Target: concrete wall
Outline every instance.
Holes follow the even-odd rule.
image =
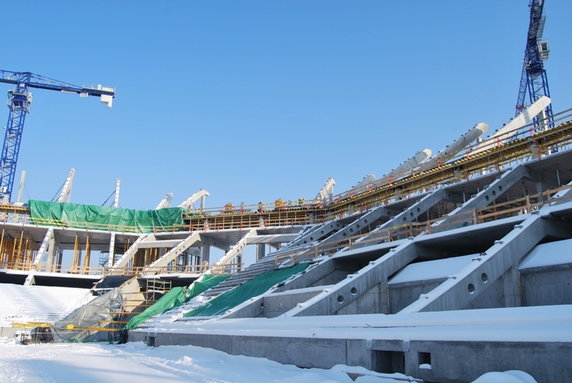
[[[409,351],[405,353],[405,373],[412,376],[423,379],[427,382],[470,382],[486,372],[493,371],[521,370],[530,374],[539,382],[567,382],[572,381],[572,370],[569,365],[572,352],[572,344],[555,342],[551,343],[521,342],[464,342],[442,341],[437,342],[423,341],[410,342]],[[421,363],[426,362],[429,357],[431,369],[420,368]]]
[[[506,275],[493,282],[477,297],[473,301],[469,303],[468,307],[464,307],[467,309],[496,308],[505,307],[504,290],[503,291],[505,280],[508,275],[504,274]]]
[[[263,309],[262,316],[269,318],[278,316],[295,307],[298,303],[306,301],[319,293],[323,290],[320,287],[319,289],[296,291],[298,290],[291,290],[286,293],[276,294],[271,294],[262,298]]]
[[[378,285],[363,294],[357,299],[337,312],[338,315],[358,314],[383,313],[382,304],[382,296],[381,287]]]
[[[216,349],[230,354],[266,358],[285,364],[292,364],[301,367],[330,368],[337,364],[357,365],[380,372],[388,373],[399,372],[422,379],[426,382],[470,382],[486,372],[492,371],[521,370],[530,374],[539,382],[572,382],[572,370],[569,366],[572,349],[572,343],[550,342],[502,342],[480,341],[424,341],[363,339],[284,338],[280,337],[194,334],[129,332],[129,341],[142,341],[154,346],[169,345],[192,345]]]
[[[441,279],[437,280],[433,280],[413,282],[399,284],[389,284],[389,313],[396,313],[418,299],[421,294],[425,294],[436,287],[446,279]]]
[[[567,304],[572,304],[572,265],[569,264],[523,270],[521,273],[521,279],[522,287],[524,292],[522,306]]]

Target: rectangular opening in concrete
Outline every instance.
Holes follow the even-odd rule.
[[[155,336],[146,336],[146,342],[147,346],[151,347],[155,347]]]
[[[389,351],[373,351],[373,370],[377,372],[386,373],[405,373],[405,352]]]
[[[419,352],[418,354],[418,358],[419,368],[424,369],[431,369],[431,353],[429,352]]]

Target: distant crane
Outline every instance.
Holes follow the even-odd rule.
[[[68,93],[77,94],[81,97],[94,96],[100,97],[101,102],[105,103],[111,108],[115,92],[113,88],[103,87],[99,85],[95,88],[88,88],[65,83],[28,72],[16,72],[0,70],[0,82],[17,86],[8,92],[8,100],[9,114],[0,161],[0,201],[9,202],[12,192],[25,118],[32,100],[32,95],[28,88],[34,88],[58,91]]]
[[[530,21],[528,30],[527,39],[522,72],[516,108],[515,116],[519,115],[525,107],[525,99],[528,92],[530,104],[538,100],[542,95],[550,98],[550,94],[546,72],[544,68],[544,60],[547,60],[549,55],[549,42],[541,40],[545,23],[545,17],[543,13],[544,0],[531,0],[529,5],[530,9]],[[550,103],[544,110],[544,114],[541,118],[547,119],[544,122],[552,126],[553,120],[552,106]],[[539,125],[537,117],[535,125]]]

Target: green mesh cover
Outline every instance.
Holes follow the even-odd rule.
[[[152,232],[154,228],[172,229],[172,226],[183,224],[183,214],[185,210],[181,208],[169,208],[154,210],[138,210],[96,206],[79,204],[63,203],[29,200],[29,206],[32,223],[83,228],[138,232],[145,233]]]
[[[265,292],[276,284],[285,280],[291,276],[304,270],[310,265],[307,263],[302,263],[287,269],[280,269],[261,274],[249,281],[213,299],[204,305],[185,314],[184,317],[205,316],[212,316],[221,314],[234,307],[251,298],[259,295]]]
[[[218,284],[229,277],[228,275],[220,275],[204,274],[198,279],[192,283],[188,289],[181,287],[175,287],[163,296],[156,302],[145,310],[137,315],[131,318],[124,328],[128,330],[136,328],[151,317],[164,313],[185,303],[210,288]]]

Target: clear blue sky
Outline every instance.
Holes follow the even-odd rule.
[[[26,199],[51,200],[71,167],[77,168],[73,202],[100,205],[113,190],[117,176],[122,179],[121,207],[151,210],[167,192],[175,192],[174,205],[202,187],[211,192],[210,206],[288,199],[313,198],[328,176],[337,179],[336,192],[345,191],[367,174],[382,175],[419,150],[430,147],[435,153],[481,120],[496,129],[513,116],[519,82],[529,16],[528,0],[356,1],[321,0],[247,1],[33,1],[13,3],[3,7],[3,51],[0,69],[29,71],[79,85],[103,84],[118,89],[113,110],[109,110],[96,100],[36,89],[22,140],[17,181],[20,169],[28,170]],[[545,11],[548,17],[543,37],[551,43],[551,56],[546,65],[556,112],[572,106],[572,43],[572,3],[568,0],[546,0]],[[8,108],[0,116],[0,123],[6,124]],[[1,83],[0,90],[7,91],[10,87]]]

